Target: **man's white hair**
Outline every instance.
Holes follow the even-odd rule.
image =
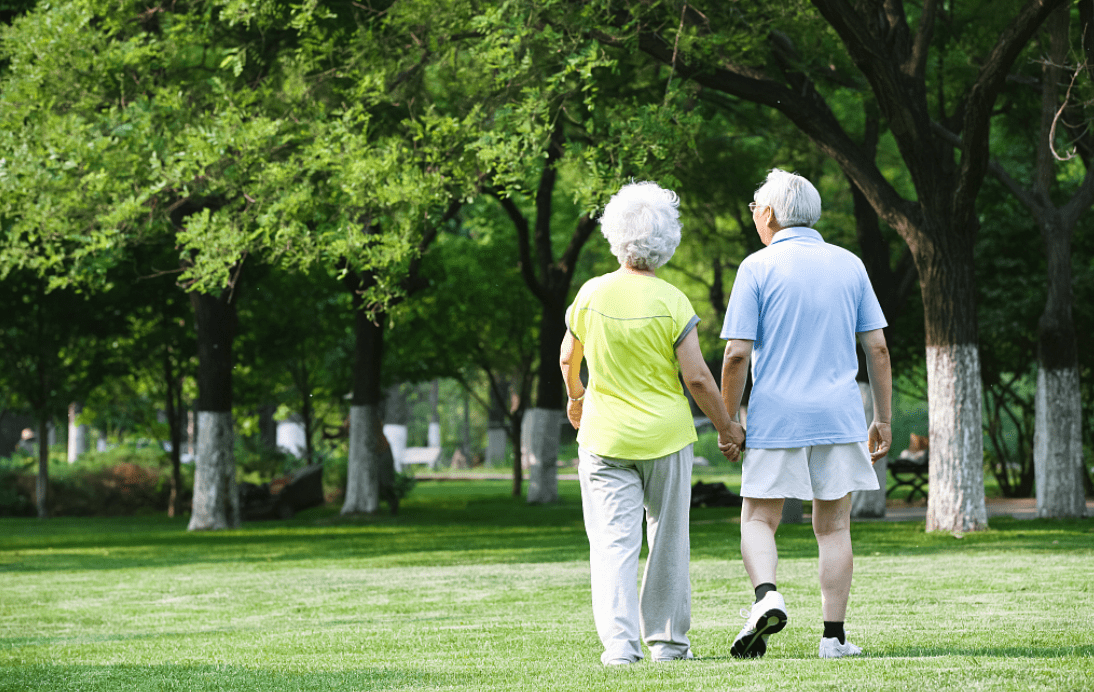
[[[755,193],[754,199],[757,204],[772,207],[776,221],[783,229],[797,226],[814,227],[821,215],[821,198],[815,187],[804,177],[777,168],[770,171],[764,183]]]
[[[681,240],[681,227],[678,210],[679,198],[673,191],[662,188],[654,182],[644,181],[625,185],[614,195],[606,206],[600,220],[601,230],[621,265],[639,269],[654,270],[666,264],[673,255]]]

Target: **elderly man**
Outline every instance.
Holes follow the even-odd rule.
[[[755,226],[765,248],[743,260],[736,277],[721,336],[728,341],[723,364],[722,395],[729,412],[737,417],[751,357],[753,380],[742,469],[741,553],[756,596],[745,625],[731,647],[731,655],[742,658],[763,656],[768,636],[782,630],[787,622],[786,603],[776,587],[777,551],[775,537],[785,497],[812,501],[812,522],[819,549],[819,570],[824,626],[818,656],[831,659],[863,652],[845,639],[844,624],[853,566],[849,519],[852,491],[879,489],[872,463],[886,454],[891,446],[891,372],[883,328],[887,324],[862,263],[853,253],[827,243],[812,227],[821,215],[819,192],[804,178],[775,168],[755,194],[751,208]],[[874,403],[874,419],[867,429],[857,378],[856,335],[864,348]],[[728,444],[727,456],[738,452]]]

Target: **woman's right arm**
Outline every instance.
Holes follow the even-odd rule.
[[[702,356],[696,331],[692,329],[677,347],[676,352],[684,382],[699,407],[713,423],[719,434],[719,444],[728,460],[737,461],[745,439],[744,430],[739,424],[733,421],[726,409],[719,390],[711,373]]]
[[[568,329],[561,345],[560,356],[560,365],[568,395],[567,416],[574,429],[579,429],[583,407],[583,400],[585,393],[585,388],[580,379],[580,365],[583,358],[583,345]]]

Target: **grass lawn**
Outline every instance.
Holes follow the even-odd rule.
[[[260,690],[917,690],[1092,690],[1094,684],[1094,521],[992,520],[992,530],[959,538],[924,533],[922,522],[855,523],[856,572],[848,623],[849,635],[869,656],[827,662],[815,658],[821,623],[815,545],[808,525],[781,527],[780,585],[790,609],[790,626],[770,640],[768,656],[756,661],[735,661],[728,652],[751,594],[738,552],[739,509],[702,509],[692,514],[693,646],[699,661],[602,668],[589,603],[587,553],[576,483],[564,480],[559,504],[533,507],[507,497],[508,481],[420,482],[398,517],[339,518],[336,507],[312,510],[289,522],[249,523],[240,531],[190,534],[184,521],[155,517],[111,519],[0,519],[0,690]]]

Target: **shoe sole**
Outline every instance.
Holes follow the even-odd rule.
[[[731,655],[737,658],[760,658],[766,653],[766,637],[781,631],[787,625],[787,614],[779,609],[771,609],[758,620],[756,628],[752,633],[738,639],[734,642],[731,648]]]

